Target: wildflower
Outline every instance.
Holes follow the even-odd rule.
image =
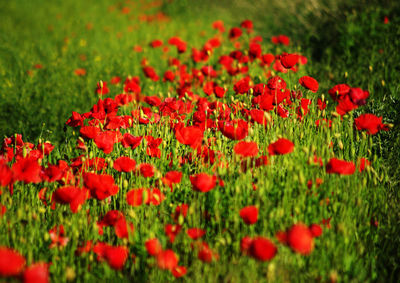
[[[258,218],[258,208],[254,206],[249,206],[242,208],[240,211],[240,216],[246,224],[250,225],[256,223]]]
[[[299,83],[304,87],[315,93],[316,92],[318,91],[319,86],[318,81],[313,78],[308,76],[304,76],[299,79]]]
[[[284,138],[281,138],[276,141],[277,142],[272,143],[268,146],[268,150],[270,155],[280,155],[287,154],[292,152],[294,148],[294,144],[291,141]]]
[[[202,192],[207,192],[213,189],[216,185],[216,176],[211,176],[205,173],[199,173],[201,174],[193,175],[189,177],[192,184],[192,188],[197,191]]]
[[[363,114],[354,120],[354,124],[358,130],[366,130],[368,134],[373,135],[377,133],[377,132],[381,130],[386,130],[387,132],[388,128],[387,125],[382,123],[382,117],[378,117],[372,114]]]
[[[168,250],[161,251],[161,252],[157,254],[157,264],[160,269],[163,269],[172,270],[177,267],[178,263],[178,258],[174,252],[172,250],[168,249]]]
[[[294,65],[298,63],[299,59],[299,56],[296,54],[284,54],[280,56],[280,60],[283,67],[287,69],[291,69]]]
[[[314,247],[313,236],[313,234],[311,233],[309,228],[305,225],[301,223],[292,226],[291,228],[288,232],[287,240],[289,245],[292,249],[294,251],[303,255],[307,255],[311,253]]]
[[[50,264],[38,262],[33,264],[26,268],[23,274],[23,282],[26,283],[46,283],[50,282],[48,269]]]
[[[198,228],[191,228],[187,230],[187,234],[191,239],[196,240],[204,236],[206,232],[205,230]]]
[[[15,276],[19,275],[22,271],[24,267],[26,262],[25,258],[16,251],[10,248],[6,247],[2,246],[4,247],[0,247],[0,276]]]
[[[145,246],[147,251],[149,255],[153,256],[157,256],[162,250],[162,248],[161,244],[157,238],[153,238],[155,239],[150,239],[145,242]]]
[[[234,152],[239,155],[243,157],[253,157],[257,155],[258,153],[258,147],[257,143],[253,142],[249,142],[241,141],[234,146]]]
[[[252,238],[249,249],[249,254],[256,259],[260,261],[266,261],[270,260],[275,257],[276,253],[277,253],[277,249],[273,243],[268,239],[263,237],[257,237],[253,239]]]
[[[341,175],[352,175],[355,171],[355,166],[353,162],[349,161],[342,160],[335,158],[331,158],[327,164],[326,165],[326,172],[329,173],[335,173]]]

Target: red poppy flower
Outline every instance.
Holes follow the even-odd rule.
[[[311,105],[311,100],[309,99],[302,98],[300,104],[301,105],[297,107],[296,112],[298,116],[299,119],[301,120],[303,116],[307,114],[309,111],[309,105]]]
[[[178,258],[174,252],[172,250],[168,249],[168,250],[161,251],[157,256],[157,264],[160,269],[165,269],[170,270],[172,271],[178,264]]]
[[[317,100],[318,109],[322,111],[323,110],[325,109],[327,105],[326,102],[327,101],[324,101],[319,98]]]
[[[251,246],[252,242],[253,239],[251,237],[247,236],[245,236],[245,237],[241,239],[240,246],[241,252],[245,254],[248,254],[249,250]]]
[[[79,113],[72,111],[72,116],[66,121],[66,125],[73,127],[82,126],[83,124],[84,117],[82,117]]]
[[[288,36],[284,35],[280,35],[278,36],[273,36],[271,39],[272,43],[277,44],[282,44],[288,46],[290,43],[290,38]]]
[[[0,247],[0,276],[15,276],[19,275],[22,271],[25,265],[25,258],[16,251],[10,248],[6,247]]]
[[[261,58],[263,63],[269,66],[275,59],[275,56],[273,54],[267,53],[269,54],[263,54]]]
[[[241,140],[248,136],[248,125],[246,121],[239,119],[235,119],[237,120],[227,121],[219,121],[218,123],[218,127],[222,134],[227,137],[234,140]]]
[[[97,126],[82,126],[80,130],[80,135],[84,138],[90,139],[94,139],[100,132],[100,128]]]
[[[109,93],[109,88],[107,87],[107,83],[102,81],[100,82],[98,82],[97,85],[95,92],[99,95],[104,95]]]
[[[128,248],[123,246],[108,246],[105,250],[104,257],[107,262],[111,268],[118,270],[121,270],[125,264],[126,261],[128,257]]]
[[[299,83],[304,87],[315,93],[316,92],[318,91],[319,86],[318,81],[313,78],[308,76],[304,76],[299,79]]]
[[[43,155],[48,155],[53,151],[54,147],[50,142],[43,142],[45,143],[40,143],[37,145],[37,149],[41,151]]]
[[[174,45],[177,49],[178,53],[183,53],[185,52],[187,48],[187,44],[184,41],[177,37],[173,37],[169,39],[168,42],[170,45]]]
[[[214,94],[219,98],[225,97],[224,96],[226,92],[226,89],[217,85],[215,85],[213,89]]]
[[[214,69],[211,65],[206,65],[208,66],[203,66],[201,69],[202,74],[206,77],[215,78],[217,75],[216,71]]]
[[[253,96],[257,96],[265,94],[269,93],[268,92],[268,90],[266,85],[262,83],[261,83],[254,85],[252,89],[253,89]]]
[[[321,236],[323,231],[322,230],[321,226],[318,224],[311,224],[309,228],[311,233],[313,237],[319,237]]]
[[[112,152],[113,150],[114,144],[119,141],[118,140],[116,133],[117,132],[110,131],[106,131],[98,134],[97,135],[94,139],[94,141],[97,147],[102,150],[105,154],[108,154]]]
[[[279,90],[286,89],[286,83],[281,77],[277,76],[270,78],[267,84],[267,87],[271,90]]]
[[[153,165],[145,163],[141,164],[140,163],[139,168],[140,173],[143,177],[150,178],[148,177],[153,177],[155,172],[155,169]]]
[[[91,196],[99,200],[102,200],[110,196],[117,194],[119,189],[117,185],[114,184],[114,180],[112,176],[104,174],[105,175],[100,175],[93,173],[85,173],[83,177],[85,186],[86,187],[90,190]]]
[[[346,84],[340,84],[335,86],[328,91],[329,95],[331,96],[334,101],[339,101],[349,93],[351,88]]]
[[[292,226],[290,230],[288,232],[288,243],[292,249],[294,251],[303,255],[307,255],[311,253],[313,249],[314,245],[313,240],[313,236],[309,228],[305,225],[301,223]]]
[[[216,181],[217,177],[215,176],[211,176],[205,173],[199,173],[201,174],[193,175],[189,177],[192,184],[192,188],[197,191],[202,192],[207,192],[213,189],[216,185]]]
[[[159,47],[163,45],[163,42],[161,40],[157,39],[155,40],[153,40],[149,45],[154,48],[155,48]]]
[[[144,101],[152,106],[154,106],[158,107],[161,103],[161,99],[159,97],[155,96],[146,96],[144,100]]]
[[[233,40],[239,38],[242,34],[242,30],[238,27],[234,27],[230,29],[229,34],[229,38]]]
[[[111,78],[110,83],[114,85],[118,84],[119,82],[120,84],[121,78],[117,76],[115,76]]]
[[[85,202],[88,196],[88,190],[86,189],[81,189],[76,187],[70,186],[68,187],[64,187],[60,188],[55,191],[54,192],[52,196],[53,201],[63,204],[69,204],[72,212],[75,213],[79,210],[80,206]]]
[[[126,195],[127,203],[132,206],[139,206],[146,202],[148,198],[148,192],[141,188],[139,189],[134,189],[129,191]]]
[[[16,162],[13,164],[11,169],[13,173],[13,179],[17,181],[22,181],[25,183],[37,183],[41,182],[40,171],[41,173],[41,168],[36,158],[32,157],[27,157],[25,158],[21,158]]]
[[[148,199],[146,203],[146,204],[150,205],[148,204],[156,205],[160,205],[163,200],[165,199],[165,195],[157,188],[152,188],[154,189],[150,189],[146,192],[148,192]]]
[[[180,232],[182,227],[181,225],[173,224],[166,224],[164,228],[165,234],[168,236],[170,243],[173,243],[175,239],[175,238],[179,233]]]
[[[224,22],[220,20],[215,21],[212,25],[213,29],[217,29],[218,30],[222,33],[225,32]]]
[[[187,230],[187,234],[191,239],[196,240],[204,236],[206,232],[206,231],[200,228],[191,228]]]
[[[340,160],[336,158],[331,158],[327,164],[326,165],[326,172],[331,174],[334,173],[342,175],[352,175],[355,171],[355,167],[354,163],[350,161]]]
[[[203,86],[203,92],[207,95],[209,96],[212,95],[214,86],[214,83],[212,82],[206,82]]]
[[[207,243],[204,242],[199,245],[198,258],[199,259],[204,262],[207,263],[209,263],[213,261],[213,259],[215,259],[217,260],[219,256],[210,249]]]
[[[234,152],[237,154],[242,156],[243,157],[253,157],[257,155],[258,153],[258,146],[256,142],[252,142],[240,141],[234,147]]]
[[[12,170],[8,167],[6,163],[1,163],[1,160],[0,163],[0,187],[4,187],[7,186],[11,183],[13,174]]]
[[[49,265],[46,263],[35,263],[26,268],[23,275],[23,279],[24,283],[46,283],[50,282],[48,269]]]
[[[256,58],[260,58],[262,53],[262,49],[260,44],[259,43],[252,42],[249,46],[249,55],[251,60],[254,60]]]
[[[178,266],[173,269],[172,270],[172,274],[175,278],[179,278],[185,275],[186,275],[187,271],[186,267],[182,266]]]
[[[254,206],[249,206],[242,208],[240,211],[240,216],[246,224],[250,225],[256,223],[258,218],[258,208]]]
[[[268,150],[270,155],[280,155],[287,154],[292,152],[294,148],[294,144],[289,140],[282,138],[280,138],[275,142],[271,144],[268,146]]]
[[[149,78],[154,81],[158,81],[159,79],[159,77],[153,67],[149,66],[145,66],[147,67],[143,67],[143,71],[146,77]]]
[[[139,146],[141,142],[143,137],[136,137],[128,133],[125,133],[121,142],[122,145],[126,148],[126,147],[130,147],[133,149],[134,149]]]
[[[367,134],[373,135],[377,133],[378,131],[383,130],[388,130],[387,125],[383,124],[382,123],[382,117],[378,117],[372,114],[363,114],[354,120],[355,127],[359,130],[367,130]]]
[[[121,212],[117,210],[110,210],[112,211],[108,211],[106,215],[101,220],[97,222],[98,227],[101,229],[105,226],[113,226],[115,231],[116,236],[119,238],[128,238],[129,232],[134,233],[134,229],[133,225],[129,225],[129,227],[128,226],[125,217],[122,212]]]
[[[113,165],[114,169],[120,172],[130,172],[135,170],[136,165],[136,161],[128,157],[122,156],[124,157],[120,157],[115,160]]]
[[[280,60],[283,67],[287,69],[291,69],[293,66],[297,64],[299,60],[299,56],[296,54],[284,54],[280,56]]]
[[[365,91],[360,88],[351,88],[349,92],[349,96],[352,102],[357,105],[359,106],[367,104],[366,103],[366,101],[369,96],[369,92],[367,91]]]
[[[250,84],[249,86],[250,81],[250,77],[244,77],[244,78],[235,83],[234,88],[235,93],[240,94],[244,94],[248,92],[250,88]]]
[[[187,145],[189,145],[191,148],[196,149],[200,146],[201,146],[203,138],[203,131],[199,128],[194,126],[191,126],[187,127],[183,127],[175,131],[175,135],[177,140],[181,143]]]
[[[274,99],[275,99],[273,95],[266,94],[262,94],[264,95],[259,96],[259,103],[260,109],[264,110],[265,111],[269,111],[274,109]],[[281,94],[281,91],[277,91],[277,96],[280,92]]]
[[[341,99],[336,107],[336,112],[341,115],[344,115],[353,110],[358,108],[358,105],[354,104],[351,100],[349,96],[346,95],[346,96]]]
[[[158,255],[162,250],[162,248],[161,244],[157,238],[153,238],[155,239],[150,239],[145,242],[145,246],[147,251],[149,254],[149,255],[154,256]]]
[[[175,78],[175,75],[173,71],[169,70],[168,70],[164,73],[163,80],[164,82],[169,81],[169,82],[173,82]]]
[[[266,126],[268,122],[265,116],[264,111],[256,109],[252,109],[251,111],[250,109],[250,116],[252,120],[260,124]]]
[[[169,171],[169,173],[168,171],[163,179],[162,177],[162,181],[164,184],[165,185],[170,187],[172,192],[172,185],[175,184],[179,184],[181,181],[182,176],[182,172],[178,171]]]
[[[250,20],[246,20],[242,21],[240,25],[241,27],[249,30],[253,29],[253,22]]]
[[[138,94],[141,92],[141,88],[139,84],[139,79],[137,78],[133,78],[131,79],[127,79],[124,83],[124,92],[127,93],[134,93]]]
[[[256,259],[261,261],[265,261],[270,260],[275,257],[276,253],[277,253],[277,249],[273,243],[268,239],[263,237],[255,237],[251,242],[249,250],[249,254]]]

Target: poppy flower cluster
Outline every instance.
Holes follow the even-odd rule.
[[[239,244],[243,254],[261,262],[270,261],[279,256],[280,244],[293,253],[306,256],[318,249],[318,238],[324,231],[319,223],[308,225],[298,222],[275,234],[275,239],[254,235],[254,231],[263,231],[268,220],[274,225],[283,225],[270,217],[267,198],[285,193],[297,185],[327,202],[323,192],[313,192],[324,187],[330,178],[347,178],[326,174],[349,175],[357,174],[366,178],[364,170],[372,170],[366,155],[354,161],[337,158],[343,156],[337,149],[346,146],[331,139],[339,137],[337,124],[355,109],[367,103],[369,92],[343,83],[329,89],[330,98],[336,103],[334,115],[329,112],[330,103],[320,94],[319,81],[305,73],[302,66],[308,62],[305,56],[290,52],[290,38],[284,35],[273,36],[269,48],[255,32],[252,21],[244,20],[238,26],[227,29],[222,21],[215,21],[212,26],[214,33],[199,46],[193,46],[180,37],[156,38],[146,42],[146,46],[134,46],[138,56],[142,56],[141,69],[137,76],[114,74],[109,81],[99,81],[94,89],[97,102],[85,113],[72,112],[65,125],[74,129],[68,154],[53,154],[54,146],[49,142],[39,141],[36,145],[25,141],[17,134],[4,140],[0,153],[0,195],[9,193],[2,188],[8,188],[11,200],[16,187],[16,202],[28,190],[37,194],[41,208],[51,220],[45,220],[47,243],[52,250],[72,248],[78,241],[77,256],[92,252],[98,259],[89,265],[105,264],[118,272],[130,272],[140,264],[141,271],[154,268],[158,272],[178,278],[190,274],[191,264],[209,264],[220,260],[219,253]],[[0,247],[0,277],[22,277],[27,282],[49,282],[49,264],[40,262],[27,266],[25,257],[10,247]],[[371,136],[391,126],[383,123],[383,118],[370,114],[362,114],[355,118],[351,130],[365,131]],[[86,222],[96,233],[80,233],[64,215],[78,223]],[[0,215],[7,218],[12,201],[0,205]],[[323,142],[314,145],[314,137],[309,137],[311,127],[319,136],[315,140],[326,138]],[[296,180],[283,190],[284,178]],[[157,63],[148,54],[162,54]],[[81,77],[87,73],[82,69],[76,69],[75,74]],[[330,228],[330,217],[320,223]],[[265,190],[272,183],[280,190]],[[140,260],[135,264],[136,252]]]

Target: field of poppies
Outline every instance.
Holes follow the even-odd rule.
[[[74,2],[36,7],[34,1],[2,3],[0,31],[11,25],[18,32],[3,37],[0,52],[2,132],[5,136],[0,151],[0,282],[160,282],[181,281],[204,282],[343,282],[396,281],[399,270],[399,206],[394,164],[388,157],[398,133],[396,110],[379,111],[379,104],[389,103],[384,96],[377,96],[386,81],[378,77],[379,84],[350,84],[351,72],[333,79],[335,66],[321,68],[321,61],[313,63],[313,52],[284,32],[269,34],[255,28],[261,24],[249,14],[233,17],[229,13],[217,14],[218,9],[180,16],[182,5],[166,1],[100,1],[93,3]],[[389,31],[394,25],[390,11],[374,23],[378,29]],[[365,75],[379,67],[369,65]],[[33,41],[20,41],[22,36]]]

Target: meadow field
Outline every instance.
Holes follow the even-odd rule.
[[[0,2],[0,133],[2,141],[0,152],[0,282],[368,282],[398,282],[400,274],[400,19],[400,4],[394,1],[272,0],[248,1],[134,0],[62,1],[18,0]]]

